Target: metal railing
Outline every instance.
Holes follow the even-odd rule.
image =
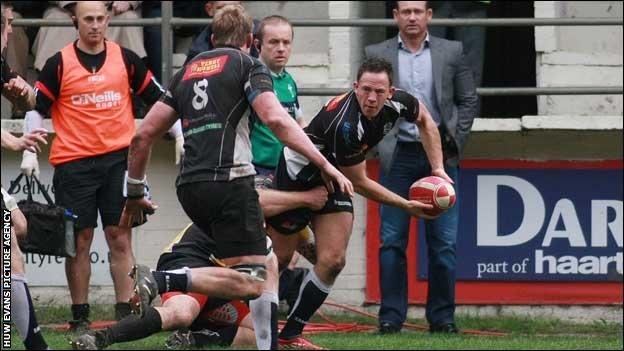
[[[612,95],[623,94],[623,88],[621,87],[536,87],[498,87],[476,88],[477,94],[481,96],[524,96],[547,95]],[[349,86],[344,88],[298,88],[298,95],[303,96],[334,96],[339,95],[350,89]]]
[[[499,27],[536,26],[623,26],[623,18],[485,18],[481,19],[433,19],[430,26],[495,26]],[[162,77],[163,83],[167,83],[172,75],[173,37],[172,27],[203,26],[210,24],[213,20],[200,18],[190,19],[173,17],[172,5],[170,1],[162,1],[162,18],[146,18],[130,20],[112,20],[110,26],[160,26],[162,31]],[[602,86],[600,87],[547,87],[477,88],[477,95],[484,96],[570,95],[608,95],[623,94],[623,86],[612,87]],[[397,27],[393,19],[292,19],[292,24],[297,27]],[[13,26],[74,26],[70,20],[14,19]],[[339,94],[350,88],[301,88],[298,93],[303,96],[329,96]]]

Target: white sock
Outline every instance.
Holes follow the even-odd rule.
[[[249,302],[258,350],[269,350],[277,348],[277,307],[279,302],[277,294],[274,292],[265,290],[261,296]]]

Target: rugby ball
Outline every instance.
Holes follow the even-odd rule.
[[[433,209],[423,211],[428,215],[437,216],[449,209],[453,207],[456,201],[456,196],[454,188],[449,182],[442,178],[435,176],[429,176],[418,180],[411,185],[409,193],[410,200],[415,200],[427,204],[431,204],[435,207]]]

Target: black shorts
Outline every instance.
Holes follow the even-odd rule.
[[[186,267],[190,268],[211,267],[216,265],[213,262],[209,260],[209,256],[190,255],[185,252],[181,252],[174,250],[172,252],[162,253],[159,258],[157,265],[156,270],[160,271],[173,270],[180,269]]]
[[[204,232],[196,224],[192,224],[185,228],[182,235],[178,235],[174,241],[163,251],[158,260],[157,269],[158,271],[179,269],[185,267],[193,268],[200,267],[209,267],[215,265],[210,259],[211,254],[218,258],[216,243],[212,237]]]
[[[289,235],[297,233],[305,228],[311,221],[314,215],[344,212],[353,213],[353,206],[351,198],[339,190],[337,190],[333,193],[328,194],[328,199],[324,206],[321,210],[315,211],[304,207],[291,210],[266,219],[266,223],[283,235]],[[275,179],[273,183],[274,190],[289,191],[305,191],[321,185],[321,182],[305,182],[301,180],[292,180],[288,174],[282,153],[280,161],[276,170]],[[339,189],[335,186],[334,188]]]
[[[211,260],[211,255],[215,258],[221,258],[222,256],[218,251],[216,242],[213,235],[206,233],[202,230],[196,224],[192,223],[184,229],[182,233],[177,235],[173,242],[162,252],[159,258],[157,266],[157,270],[169,270],[180,269],[185,267],[192,268],[203,267],[220,266]],[[264,249],[264,254],[268,255],[271,251],[273,247],[268,247]]]
[[[218,254],[217,258],[224,258],[253,255],[266,255],[266,234],[263,224],[263,216],[256,191],[254,187],[254,176],[249,176],[226,182],[202,182],[182,184],[177,189],[178,198],[185,212],[195,224],[214,239]]]
[[[118,225],[125,202],[123,191],[124,174],[127,168],[127,160],[128,148],[102,155],[72,161],[56,166],[54,171],[53,182],[55,190],[55,198],[56,204],[70,209],[79,217],[75,223],[75,230],[97,227],[97,216],[99,211],[103,227],[111,225]]]

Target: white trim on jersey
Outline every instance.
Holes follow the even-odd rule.
[[[230,169],[229,181],[230,180],[252,174],[255,174],[255,170],[252,164],[252,155],[250,137],[249,118],[251,114],[251,109],[249,106],[241,118],[237,126],[234,147],[233,164],[248,165],[244,167],[234,167]]]

